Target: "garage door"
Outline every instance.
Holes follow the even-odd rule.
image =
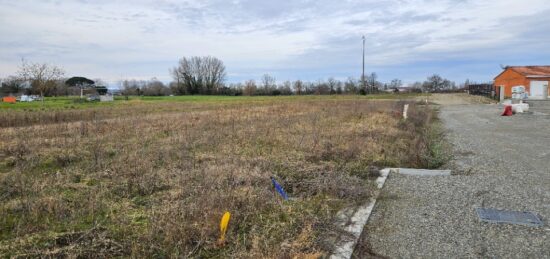
[[[530,97],[540,99],[544,97],[544,95],[548,95],[547,89],[548,85],[548,81],[531,81],[530,86]]]

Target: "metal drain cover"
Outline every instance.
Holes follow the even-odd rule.
[[[516,224],[534,227],[538,227],[543,226],[543,222],[534,214],[532,212],[512,211],[500,210],[488,208],[476,208],[477,213],[479,217],[482,221],[493,223],[503,223]]]

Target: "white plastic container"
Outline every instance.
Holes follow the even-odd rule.
[[[525,103],[521,103],[517,104],[512,104],[512,111],[515,113],[521,113],[529,111],[529,104]]]

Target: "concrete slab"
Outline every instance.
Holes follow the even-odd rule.
[[[532,212],[516,211],[500,210],[489,208],[476,208],[476,211],[481,221],[492,223],[506,223],[510,224],[523,225],[533,227],[539,227],[543,226],[543,222]]]

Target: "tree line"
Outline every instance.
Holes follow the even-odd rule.
[[[165,96],[170,95],[245,95],[249,96],[258,95],[311,95],[348,94],[368,94],[386,91],[397,91],[403,87],[401,79],[394,79],[387,83],[380,82],[376,73],[367,74],[364,79],[351,77],[344,80],[339,80],[332,77],[326,80],[306,81],[299,80],[278,82],[275,77],[269,74],[265,74],[257,81],[252,79],[237,83],[226,83],[226,69],[224,64],[220,59],[209,56],[203,57],[182,57],[176,66],[169,70],[173,80],[167,84],[155,78],[148,80],[123,80],[119,82],[119,92],[124,95]],[[43,63],[31,63],[23,61],[17,74],[3,79],[0,88],[0,95],[21,94],[33,94],[45,96],[79,95],[83,85],[105,86],[106,84],[100,79],[91,80],[81,77],[66,78],[64,70],[56,66]],[[416,82],[407,86],[407,92],[439,92],[452,91],[460,88],[453,82],[438,75],[434,74],[422,82]]]
[[[57,66],[46,63],[34,63],[23,60],[16,75],[12,75],[0,80],[0,95],[4,96],[11,95],[28,95],[53,96],[59,96],[80,95],[85,88],[86,93],[103,94],[107,92],[107,85],[102,79],[96,79],[92,80],[82,77],[76,77],[66,78],[64,70]]]

